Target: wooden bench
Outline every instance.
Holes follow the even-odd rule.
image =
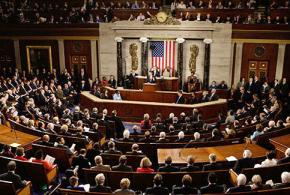
[[[20,175],[22,179],[26,180],[31,181],[34,187],[40,187],[44,185],[48,186],[55,180],[57,176],[58,168],[56,165],[51,171],[47,172],[46,171],[43,165],[39,163],[30,162],[26,161],[22,161],[6,157],[4,157],[0,156],[0,172],[3,173],[7,171],[6,165],[12,160],[16,162],[16,173]]]
[[[129,178],[132,183],[131,188],[135,190],[139,190],[144,191],[148,187],[153,186],[153,178],[156,173],[146,173],[128,172],[106,171],[98,171],[87,169],[83,169],[88,182],[92,185],[95,185],[95,176],[99,173],[103,173],[106,178],[106,185],[110,186],[114,190],[119,188],[121,178]],[[207,185],[207,177],[210,172],[215,172],[217,176],[219,184],[224,184],[228,186],[232,186],[230,175],[228,170],[220,170],[216,171],[212,171],[186,172],[188,173],[183,172],[169,173],[159,172],[163,177],[163,185],[171,189],[173,185],[182,185],[181,183],[182,177],[186,174],[191,175],[193,182],[192,182],[195,187],[199,187]]]
[[[26,185],[26,186],[20,189],[16,190],[13,183],[9,181],[0,180],[0,192],[6,195],[28,195],[32,194],[31,191],[31,183],[29,180]]]
[[[67,170],[66,169],[71,167],[72,155],[68,155],[66,149],[55,147],[50,147],[37,144],[32,144],[32,149],[35,153],[38,150],[42,150],[44,154],[44,155],[48,155],[47,154],[55,158],[55,165],[56,163],[61,171]]]

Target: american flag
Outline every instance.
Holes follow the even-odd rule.
[[[152,67],[157,66],[155,67],[159,67],[162,72],[168,65],[171,69],[171,73],[174,73],[175,65],[175,48],[176,46],[175,41],[153,41],[152,43],[151,41],[152,51]]]

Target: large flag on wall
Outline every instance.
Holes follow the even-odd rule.
[[[174,73],[175,71],[175,48],[176,46],[175,41],[153,41],[152,43],[151,41],[152,55],[152,67],[154,66],[159,67],[162,72],[168,65],[171,69],[171,72]]]

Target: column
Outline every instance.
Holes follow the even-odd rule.
[[[19,40],[14,40],[14,50],[15,56],[16,68],[19,70],[23,69],[22,68],[21,60],[20,51]]]
[[[204,89],[208,89],[209,83],[209,79],[210,63],[210,44],[212,43],[212,39],[204,39],[205,47],[204,64],[204,72],[203,83],[203,87]]]
[[[118,86],[121,86],[122,84],[123,73],[122,62],[122,44],[123,38],[121,37],[116,37],[115,40],[117,43],[117,82]]]
[[[286,44],[279,44],[278,53],[277,62],[276,71],[275,78],[277,79],[281,79],[283,75],[283,71],[284,61],[285,54]]]
[[[98,65],[97,58],[98,60],[97,55],[97,42],[98,41],[94,40],[89,41],[91,42],[91,53],[92,69],[92,80],[94,80],[94,78],[98,76]]]
[[[183,44],[185,41],[185,39],[181,38],[177,38],[176,41],[178,44],[178,48],[177,61],[178,67],[177,67],[179,82],[179,89],[183,89]]]
[[[141,75],[143,76],[147,76],[148,68],[148,40],[150,40],[146,37],[142,37],[139,39],[141,42]]]
[[[58,40],[58,42],[59,56],[60,72],[61,72],[66,68],[65,65],[65,59],[64,44],[64,40]]]

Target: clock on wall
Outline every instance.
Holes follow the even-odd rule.
[[[156,15],[157,20],[159,23],[163,23],[166,22],[167,18],[168,20],[168,14],[166,12],[160,11],[162,12],[158,12]]]

